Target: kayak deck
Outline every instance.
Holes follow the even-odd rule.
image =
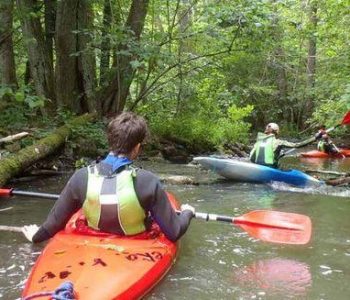
[[[311,158],[337,158],[350,157],[350,149],[339,149],[341,153],[337,153],[333,155],[331,155],[327,153],[316,150],[308,151],[309,152],[304,152],[300,154],[302,157]]]
[[[132,299],[138,299],[143,296],[158,283],[171,267],[175,261],[178,247],[177,243],[170,242],[155,224],[153,231],[130,237],[103,234],[99,236],[87,235],[76,233],[69,228],[72,220],[65,230],[56,234],[49,242],[34,265],[22,295],[24,297],[41,292],[54,291],[64,282],[72,281],[77,299],[89,300]],[[50,297],[43,298],[39,299],[50,299]]]

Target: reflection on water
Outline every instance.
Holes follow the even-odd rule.
[[[276,198],[276,194],[269,191],[269,192],[262,193],[259,197],[258,200],[261,206],[261,208],[268,209],[273,207],[273,202]]]
[[[242,268],[236,268],[234,271],[233,280],[234,284],[239,285],[242,289],[247,290],[247,294],[251,296],[249,298],[260,295],[271,296],[280,296],[281,298],[286,298],[306,296],[308,290],[312,284],[312,279],[309,266],[305,263],[302,263],[294,260],[281,258],[271,258],[273,259],[259,260],[254,262]]]

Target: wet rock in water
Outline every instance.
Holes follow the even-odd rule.
[[[174,175],[170,176],[160,176],[160,180],[165,183],[170,184],[176,184],[193,185],[199,185],[199,182],[194,179],[193,177],[177,175]]]

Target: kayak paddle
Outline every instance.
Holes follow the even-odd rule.
[[[0,197],[16,195],[23,196],[35,197],[42,198],[51,199],[55,200],[59,198],[59,195],[57,194],[42,193],[34,192],[30,192],[18,190],[10,189],[0,189]]]
[[[220,215],[195,212],[195,218],[199,218],[208,221],[217,221],[231,223],[237,225],[247,232],[251,236],[261,240],[275,243],[294,244],[304,244],[308,243],[311,237],[312,227],[311,221],[309,217],[304,215],[299,214],[265,210],[255,210],[238,217],[224,216]]]
[[[311,221],[309,217],[304,215],[299,214],[265,210],[255,210],[238,217],[227,216],[197,212],[196,212],[194,218],[201,219],[208,221],[215,221],[231,223],[237,225],[244,230],[251,236],[264,241],[276,243],[293,244],[304,244],[308,243],[311,237],[312,227]],[[0,196],[8,196],[15,195],[37,197],[53,199],[58,199],[59,195],[55,194],[51,194],[16,190],[12,189],[0,189]],[[0,231],[7,227],[2,228],[0,227]],[[21,227],[17,227],[19,232]]]
[[[22,227],[16,226],[12,226],[0,225],[0,231],[4,231],[17,232],[22,232]]]

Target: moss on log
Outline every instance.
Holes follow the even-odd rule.
[[[65,142],[71,133],[73,128],[94,120],[95,116],[94,114],[84,114],[86,115],[79,116],[71,120],[46,137],[40,140],[36,143],[21,150],[1,160],[0,161],[0,188],[11,178],[21,173],[30,166],[58,150]]]

